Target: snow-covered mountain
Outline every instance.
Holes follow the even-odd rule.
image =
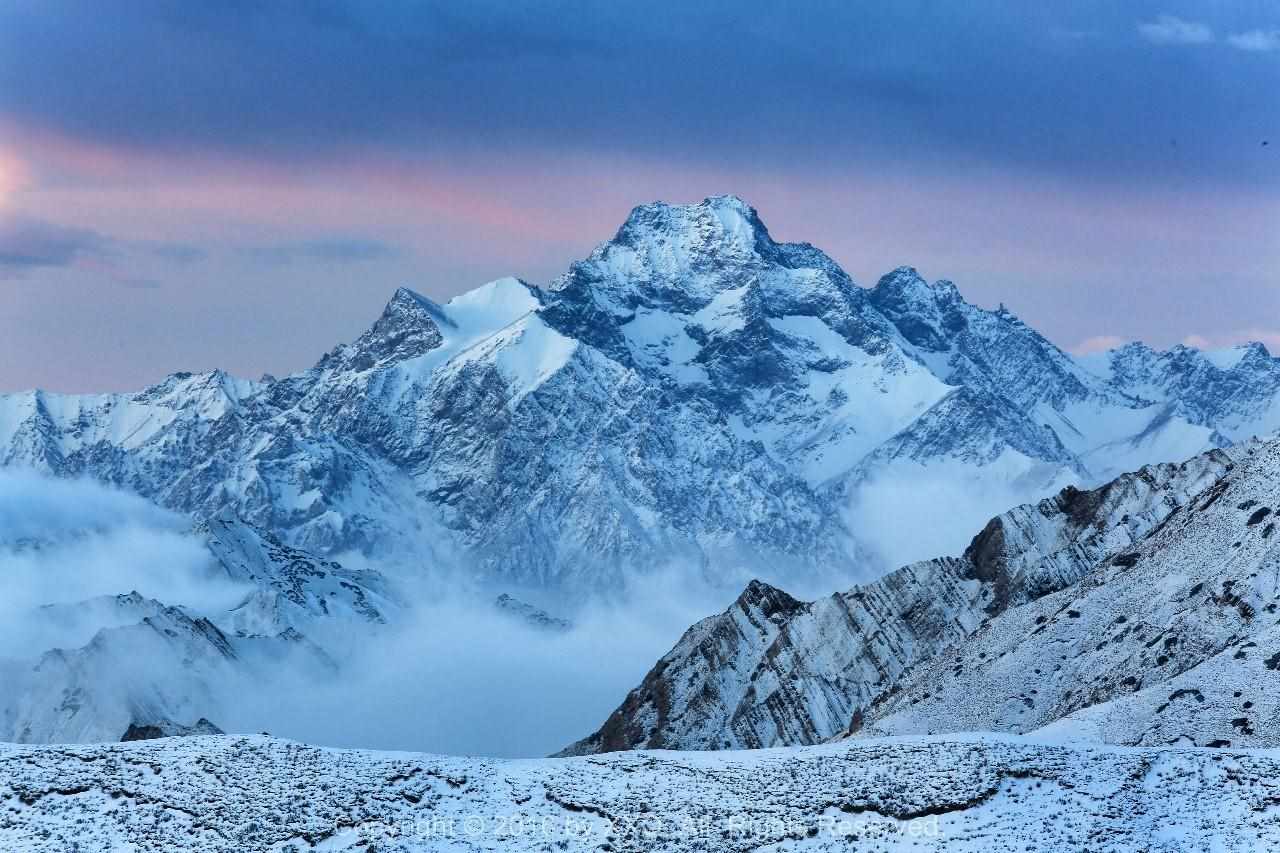
[[[1280,620],[1280,541],[1276,513],[1280,506],[1280,439],[1238,452],[1231,469],[1134,545],[1100,563],[1077,583],[1014,608],[979,628],[963,645],[920,666],[865,710],[857,730],[864,733],[935,732],[973,730],[1023,732],[1041,729],[1124,744],[1186,744],[1251,747],[1280,745]]]
[[[1256,344],[1235,355],[1125,348],[1103,359],[1074,360],[1005,310],[987,311],[965,302],[950,282],[928,283],[911,268],[896,269],[870,289],[859,288],[827,255],[807,244],[776,243],[752,208],[731,196],[684,207],[657,203],[636,208],[614,237],[545,287],[503,278],[440,305],[401,289],[369,330],[298,375],[249,383],[220,374],[178,374],[138,394],[63,396],[37,391],[0,397],[0,463],[95,477],[206,520],[228,509],[291,545],[326,555],[353,548],[382,557],[459,566],[490,579],[580,591],[613,586],[632,570],[689,562],[717,578],[819,571],[870,573],[873,556],[848,510],[865,488],[938,477],[964,488],[977,519],[1071,483],[1096,484],[1142,464],[1179,459],[1280,426],[1280,362]]]
[[[0,658],[0,742],[78,742],[119,740],[130,726],[176,729],[201,718],[217,720],[236,703],[238,693],[282,672],[337,671],[334,650],[378,625],[399,606],[385,579],[373,571],[352,571],[281,544],[275,537],[224,513],[195,527],[191,534],[207,549],[209,581],[228,581],[244,589],[237,605],[215,612],[202,601],[167,604],[136,592],[44,606],[33,616],[35,624],[74,626],[78,631],[93,630],[92,638],[83,646],[50,649],[34,660]]]
[[[1168,401],[1171,416],[1180,417],[1195,425],[1211,426],[1228,440],[1237,441],[1254,434],[1265,434],[1280,428],[1280,406],[1277,402],[1280,378],[1277,362],[1259,342],[1217,351],[1203,352],[1179,344],[1165,352],[1157,352],[1140,343],[1131,343],[1114,350],[1083,357],[1080,362],[1129,394],[1147,399]]]
[[[903,567],[872,583],[811,602],[802,602],[764,583],[753,581],[730,608],[691,627],[596,733],[565,750],[570,755],[639,748],[698,749],[755,748],[820,742],[842,732],[862,710],[895,693],[914,666],[937,659],[939,679],[954,678],[954,690],[967,691],[971,683],[950,670],[953,648],[1001,613],[1077,583],[1097,566],[1166,524],[1171,516],[1232,470],[1235,456],[1248,453],[1252,444],[1224,451],[1216,450],[1182,463],[1151,466],[1085,493],[1071,487],[1037,504],[1019,506],[991,520],[960,558],[937,558]]]
[[[617,851],[621,853],[762,853],[866,850],[965,853],[1015,853],[1089,850],[1101,853],[1183,853],[1194,850],[1252,853],[1280,848],[1276,811],[1280,758],[1276,752],[1079,746],[1006,736],[857,740],[807,748],[713,753],[622,753],[585,759],[505,761],[417,754],[327,750],[261,736],[152,739],[128,744],[60,747],[0,746],[0,848],[42,853],[136,849],[224,853],[309,850],[411,853],[446,851]]]

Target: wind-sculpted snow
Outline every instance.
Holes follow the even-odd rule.
[[[401,562],[458,567],[487,578],[581,593],[615,588],[636,570],[688,564],[721,581],[768,572],[775,577],[818,572],[867,577],[894,566],[874,559],[896,549],[858,544],[889,529],[849,515],[850,504],[873,487],[928,492],[930,478],[959,482],[982,517],[1070,484],[1093,485],[1151,462],[1174,461],[1280,426],[1280,363],[1257,344],[1238,355],[1129,348],[1085,363],[1075,361],[1004,309],[988,311],[966,303],[950,282],[927,283],[913,268],[901,267],[864,291],[816,247],[775,241],[754,209],[727,195],[684,207],[658,203],[636,207],[615,236],[544,287],[503,278],[442,304],[399,289],[370,329],[297,375],[248,383],[219,373],[179,374],[139,394],[59,395],[36,391],[0,397],[0,463],[101,479],[205,520],[228,509],[291,545],[325,555],[350,550]],[[961,532],[940,537],[943,551],[964,544]],[[945,525],[946,511],[926,506],[934,529]]]
[[[850,849],[990,853],[1001,851],[1260,851],[1280,846],[1280,758],[1274,753],[1192,749],[1075,747],[1000,736],[851,742],[799,749],[709,753],[626,753],[588,759],[507,761],[322,749],[267,738],[226,736],[156,740],[104,746],[0,748],[0,848],[42,853],[185,850],[195,853],[274,851],[557,851],[841,851]]]
[[[708,618],[691,628],[595,734],[567,748],[566,755],[643,748],[718,749],[816,743],[840,733],[870,705],[894,691],[912,667],[942,656],[990,619],[1008,608],[1075,584],[1100,563],[1136,543],[1231,469],[1233,455],[1247,454],[1246,446],[1228,451],[1214,451],[1181,464],[1154,465],[1086,493],[1072,488],[1037,504],[1019,506],[991,520],[960,558],[944,558],[908,565],[875,582],[811,602],[800,602],[765,584],[754,581],[724,614]],[[968,683],[960,680],[953,687],[962,692]]]

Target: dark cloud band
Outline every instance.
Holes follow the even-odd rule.
[[[703,161],[808,161],[818,168],[833,159],[975,160],[1063,173],[1142,180],[1184,178],[1276,184],[1276,169],[1258,155],[1256,136],[1277,129],[1272,93],[1280,88],[1280,65],[1259,51],[1170,49],[1171,44],[1205,42],[1214,32],[1268,33],[1280,25],[1280,12],[1259,6],[1186,11],[1154,3],[1005,4],[716,2],[659,6],[568,2],[367,4],[330,2],[100,3],[88,13],[82,3],[48,0],[0,11],[0,114],[83,139],[136,147],[221,152],[283,160],[350,156],[370,149],[438,160],[464,152],[517,153],[533,150],[620,150]]]

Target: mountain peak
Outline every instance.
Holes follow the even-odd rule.
[[[931,301],[962,301],[957,287],[949,280],[941,279],[931,283],[921,275],[915,267],[903,265],[882,276],[873,289],[873,293],[885,301],[895,301],[925,299]]]
[[[950,337],[966,326],[963,308],[967,305],[955,285],[946,279],[930,284],[914,267],[902,266],[881,277],[868,294],[872,304],[894,323],[905,338],[914,344],[938,351],[948,348]]]
[[[669,216],[673,215],[692,216],[702,212],[741,217],[742,219],[760,221],[756,209],[740,197],[732,194],[723,194],[704,198],[701,202],[686,204],[673,204],[662,200],[635,206],[628,217],[628,221],[638,218],[643,219],[659,216]]]
[[[1252,366],[1265,364],[1273,361],[1273,357],[1265,345],[1257,340],[1237,345],[1226,350],[1207,354],[1211,357],[1217,357],[1220,366],[1229,362],[1232,366]]]
[[[321,360],[319,367],[361,371],[394,361],[399,361],[419,356],[443,344],[440,326],[453,327],[453,323],[437,303],[405,287],[400,287],[395,292],[377,321],[352,344],[335,349]]]
[[[438,303],[406,287],[398,287],[385,308],[382,317],[401,317],[419,318],[424,315],[430,322],[448,325],[452,325],[444,311]]]
[[[721,194],[705,198],[700,204],[712,208],[731,209],[753,216],[757,215],[755,209],[742,198],[734,194]]]
[[[214,420],[237,406],[261,387],[261,383],[235,377],[220,369],[204,372],[179,372],[171,374],[160,382],[134,395],[135,401],[162,406],[173,409],[187,407],[204,418]]]
[[[732,194],[719,195],[707,197],[695,207],[705,208],[723,217],[737,217],[756,227],[763,229],[763,224],[760,220],[756,209],[740,197]]]
[[[711,196],[696,204],[674,205],[661,201],[634,207],[612,242],[632,247],[677,243],[686,251],[713,253],[733,252],[742,253],[766,252],[773,244],[767,229],[754,208],[735,195]]]
[[[1140,340],[1134,340],[1121,344],[1109,351],[1118,354],[1149,355],[1155,355],[1156,351],[1146,343]]]
[[[1139,341],[1133,341],[1110,350],[1107,355],[1110,360],[1119,363],[1167,361],[1189,365],[1206,363],[1219,370],[1252,369],[1267,369],[1276,361],[1263,343],[1254,341],[1219,349],[1200,349],[1184,343],[1178,343],[1161,352]]]
[[[791,613],[804,607],[804,604],[780,589],[758,579],[752,579],[736,600],[734,605],[745,611],[758,611],[767,619],[778,613]]]

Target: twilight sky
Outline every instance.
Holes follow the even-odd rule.
[[[1280,2],[904,2],[467,3],[233,2],[8,0],[0,6],[0,392],[37,386],[70,391],[134,389],[174,371],[220,367],[248,376],[297,370],[368,325],[400,284],[441,299],[505,274],[545,283],[614,232],[634,204],[735,192],[757,207],[776,238],[816,243],[865,286],[900,263],[955,281],[971,302],[1007,306],[1069,350],[1137,337],[1162,347],[1186,340],[1209,346],[1259,338],[1280,353]]]

